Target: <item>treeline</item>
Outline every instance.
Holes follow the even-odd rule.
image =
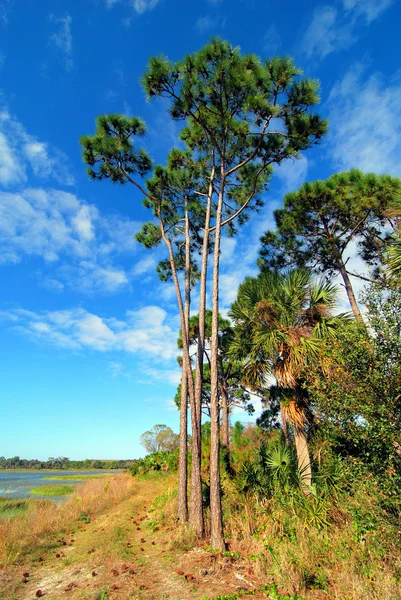
[[[0,457],[0,469],[4,470],[9,469],[30,469],[34,470],[49,469],[60,470],[103,469],[125,469],[130,468],[133,464],[135,460],[100,460],[96,459],[72,460],[66,457],[51,457],[46,461],[42,461],[35,459],[24,459],[16,456],[11,458]]]
[[[189,524],[199,539],[208,535],[213,549],[225,550],[222,485],[227,474],[249,479],[242,492],[256,495],[259,501],[273,496],[279,484],[296,491],[284,501],[314,510],[315,506],[304,498],[322,500],[320,493],[328,495],[329,486],[319,486],[332,467],[354,477],[382,479],[383,509],[398,515],[397,501],[401,483],[399,425],[401,421],[400,390],[399,230],[401,181],[395,177],[352,171],[307,184],[285,197],[283,207],[275,212],[276,229],[264,234],[258,263],[260,274],[243,282],[226,320],[220,316],[219,289],[221,240],[224,235],[233,235],[264,204],[274,166],[296,159],[325,136],[329,123],[314,111],[319,101],[319,82],[305,78],[289,57],[262,60],[254,55],[245,55],[224,40],[214,39],[202,49],[174,62],[162,56],[151,58],[142,82],[148,99],[163,98],[167,116],[182,124],[179,148],[171,148],[164,166],[156,165],[140,142],[147,130],[141,118],[112,114],[98,117],[95,134],[80,139],[90,178],[132,185],[153,215],[136,237],[149,250],[162,244],[166,256],[156,267],[162,281],[173,281],[179,314],[182,379],[175,403],[180,407],[178,517],[182,524]],[[280,448],[256,445],[246,461],[233,459],[228,418],[237,404],[252,413],[252,398],[259,397],[266,409],[259,421],[268,445],[278,429]],[[337,275],[341,278],[351,310],[338,315],[339,290],[331,281]],[[358,277],[368,285],[362,311],[352,283]],[[363,274],[351,270],[349,256],[353,251],[370,272]],[[282,460],[288,467],[287,482],[279,463],[280,453],[297,461]],[[208,283],[210,287],[210,311],[206,310]]]

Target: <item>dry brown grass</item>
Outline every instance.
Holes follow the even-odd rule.
[[[16,518],[5,519],[0,522],[0,566],[6,566],[14,563],[32,547],[40,547],[42,540],[48,536],[64,531],[79,519],[88,519],[132,495],[136,489],[136,485],[131,475],[127,474],[118,474],[102,479],[87,481],[79,486],[70,498],[58,504],[48,500],[30,500],[26,510]]]

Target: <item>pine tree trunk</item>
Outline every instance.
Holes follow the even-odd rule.
[[[303,489],[307,492],[312,482],[312,475],[309,451],[306,431],[304,428],[294,427],[294,438],[298,462],[298,468],[300,475]]]
[[[227,390],[224,385],[221,388],[221,410],[222,414],[221,423],[221,442],[222,446],[226,449],[227,453],[229,452],[229,418],[228,399],[228,395]]]
[[[192,426],[192,430],[198,432],[197,419],[197,414],[195,402],[195,391],[189,351],[189,344],[185,313],[182,298],[181,291],[171,240],[167,237],[163,221],[160,216],[160,205],[159,207],[159,223],[162,236],[168,250],[173,282],[176,293],[179,312],[182,335],[183,355],[183,368],[186,372],[187,376],[188,393],[190,400]],[[199,491],[194,498],[191,498],[191,507],[194,506],[194,510],[199,517],[191,523],[195,532],[198,537],[203,537],[204,531],[202,504],[202,489],[199,495]],[[192,437],[192,448],[197,456],[199,452],[199,446],[200,436],[196,435]],[[200,464],[198,465],[199,471],[198,478],[200,482]],[[191,466],[196,469],[197,465],[197,461]]]
[[[184,524],[188,522],[188,389],[187,366],[183,360],[181,390],[180,417],[180,437],[179,460],[178,504],[178,517],[180,522]],[[185,213],[185,303],[184,314],[186,330],[186,335],[188,338],[188,328],[190,312],[190,290],[191,286],[190,282],[191,272],[190,242],[189,223],[189,217],[187,207]]]
[[[221,165],[219,195],[216,216],[216,223],[214,247],[214,256],[212,290],[212,325],[211,348],[211,395],[210,399],[211,423],[210,476],[210,501],[211,523],[211,546],[216,549],[225,550],[225,545],[223,533],[221,496],[220,468],[219,403],[218,372],[218,349],[219,285],[219,270],[221,235],[221,227],[224,191],[224,174],[223,165]]]
[[[178,495],[178,517],[180,522],[184,524],[188,522],[188,494],[187,490],[188,476],[188,436],[187,432],[188,408],[187,374],[186,370],[186,366],[183,365],[182,373],[181,390],[180,415],[180,437],[179,460],[179,472]]]
[[[192,420],[192,455],[191,478],[191,498],[189,520],[190,524],[197,532],[199,537],[204,537],[204,524],[202,494],[201,465],[201,431],[203,368],[203,363],[205,340],[206,283],[207,283],[207,272],[210,222],[211,204],[215,171],[213,163],[210,177],[206,209],[202,255],[200,283],[199,320],[198,343],[196,363],[195,396],[194,404],[195,410]],[[211,159],[214,160],[214,154]]]
[[[356,300],[351,281],[346,270],[346,267],[343,260],[340,255],[337,259],[340,273],[342,277],[351,308],[355,318],[360,323],[364,324],[364,321]]]

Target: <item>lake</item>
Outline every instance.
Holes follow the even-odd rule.
[[[55,481],[44,479],[53,476],[71,476],[107,474],[121,472],[116,470],[110,471],[97,470],[89,471],[62,471],[58,470],[52,471],[9,471],[0,471],[0,498],[42,498],[42,496],[36,494],[34,495],[30,494],[30,489],[45,485],[73,485],[83,483],[80,479],[75,480]],[[43,498],[59,501],[64,498],[57,497],[43,496]]]

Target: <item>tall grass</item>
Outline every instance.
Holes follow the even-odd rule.
[[[135,480],[128,474],[120,474],[104,478],[85,482],[77,488],[70,498],[59,504],[49,500],[29,500],[25,510],[14,518],[5,518],[0,521],[0,566],[6,566],[18,562],[19,558],[29,553],[32,548],[39,547],[43,544],[46,537],[60,532],[64,532],[81,519],[89,519],[93,516],[131,496],[136,488]]]

